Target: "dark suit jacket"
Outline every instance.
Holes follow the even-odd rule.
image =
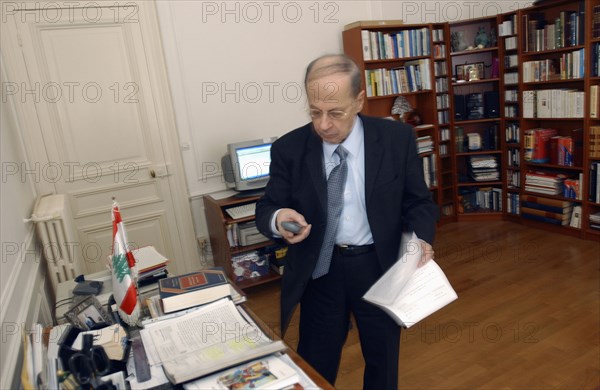
[[[414,231],[420,238],[432,244],[434,238],[438,209],[431,199],[431,195],[424,181],[421,159],[417,157],[415,135],[411,126],[384,119],[361,116],[364,127],[365,166],[365,196],[367,215],[382,273],[397,261],[402,231]],[[295,308],[299,302],[316,264],[326,225],[326,182],[323,163],[322,142],[310,123],[284,135],[273,144],[271,151],[270,179],[264,195],[257,203],[256,218],[258,228],[265,235],[273,237],[270,224],[273,213],[280,208],[291,208],[302,214],[312,226],[311,234],[302,242],[289,247],[282,283],[281,302],[281,328],[284,333]]]

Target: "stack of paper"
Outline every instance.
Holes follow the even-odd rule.
[[[169,260],[161,254],[152,246],[147,246],[131,251],[136,261],[136,265],[138,272],[138,285],[143,285],[155,282],[166,277],[168,273],[166,269]]]
[[[421,267],[417,267],[422,254],[420,241],[414,233],[410,235],[403,235],[399,260],[375,283],[362,298],[380,307],[385,311],[401,326],[408,328],[457,299],[457,295],[441,269],[434,260],[430,260]]]

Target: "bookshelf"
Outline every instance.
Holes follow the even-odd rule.
[[[243,289],[270,282],[279,279],[281,276],[270,267],[267,272],[261,276],[251,277],[236,282],[237,276],[234,271],[234,267],[232,261],[236,256],[264,248],[274,244],[272,241],[266,241],[245,246],[231,246],[228,237],[228,230],[232,229],[234,225],[254,220],[254,216],[246,217],[238,219],[234,219],[229,216],[225,210],[230,207],[256,202],[260,196],[244,197],[232,197],[221,199],[216,199],[209,195],[205,195],[203,198],[207,224],[213,257],[215,266],[222,266],[232,283],[236,284],[239,288]]]
[[[423,29],[430,32],[431,53],[417,58],[429,60],[433,89],[414,92],[368,97],[363,112],[368,115],[388,117],[396,96],[404,96],[431,127],[416,133],[431,135],[435,152],[437,186],[431,187],[444,221],[503,219],[586,239],[600,240],[600,0],[555,0],[504,14],[455,22],[412,25],[358,26],[343,32],[345,53],[356,60],[364,74],[363,83],[368,83],[366,70],[399,68],[415,58],[367,59],[363,57],[362,35],[364,31],[388,34],[406,30]],[[477,49],[475,39],[480,30],[486,31],[488,39],[494,30],[495,36]],[[580,225],[570,226],[573,211],[580,212]],[[486,169],[477,172],[476,166],[488,168],[496,164],[498,176]],[[485,104],[490,95],[493,105]],[[469,73],[470,68],[476,68],[478,73]]]
[[[585,40],[587,53],[591,53],[587,57],[586,66],[589,71],[586,78],[586,91],[588,98],[585,129],[584,138],[587,142],[584,158],[584,169],[587,176],[583,191],[584,195],[584,206],[582,224],[583,235],[587,238],[600,241],[600,105],[600,0],[591,0],[587,6],[585,24],[590,27],[585,29],[586,33]]]
[[[414,126],[419,145],[430,145],[423,148],[419,147],[424,166],[425,179],[432,193],[432,197],[441,209],[441,223],[455,220],[456,212],[454,181],[453,149],[450,118],[452,110],[452,101],[449,90],[450,78],[449,56],[447,38],[449,32],[447,23],[406,25],[401,23],[381,24],[354,23],[347,26],[343,33],[344,53],[353,58],[360,68],[363,86],[368,94],[362,111],[365,115],[400,118],[397,114],[392,114],[392,109],[397,98],[402,97],[418,114],[422,122],[422,126]]]
[[[589,116],[586,112],[585,104],[589,81],[584,60],[589,41],[585,32],[585,1],[554,1],[519,11],[519,65],[521,69],[521,78],[519,84],[522,99],[520,124],[521,138],[521,186],[519,195],[521,199],[521,222],[575,236],[585,237],[581,226],[571,226],[571,215],[579,213],[583,218],[583,212],[587,207],[584,196],[584,190],[586,178],[583,142],[587,132]],[[565,191],[565,187],[572,187],[573,191]]]
[[[454,137],[455,193],[458,210],[457,215],[458,220],[489,218],[501,218],[504,187],[501,177],[505,163],[503,157],[504,140],[500,133],[504,122],[501,115],[500,95],[502,88],[500,55],[497,16],[462,21],[449,24],[450,37],[452,81],[450,87],[450,91],[454,104],[453,116],[451,120]]]

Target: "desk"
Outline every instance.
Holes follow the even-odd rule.
[[[328,383],[324,378],[301,357],[293,349],[288,346],[285,352],[312,380],[316,385],[325,390],[334,390],[335,388]],[[86,276],[86,280],[98,280],[104,282],[102,293],[96,297],[102,305],[107,304],[108,299],[112,292],[112,285],[111,276],[108,271],[102,271],[97,273]],[[65,302],[72,297],[72,291],[76,284],[73,280],[58,284],[57,290],[57,303]],[[281,340],[281,338],[268,326],[246,305],[242,305],[244,309],[252,318],[263,331],[267,335],[274,340]],[[65,323],[64,314],[69,308],[71,304],[67,304],[57,307],[55,313],[58,323]],[[155,294],[157,289],[157,284],[142,287],[139,293],[147,296]]]

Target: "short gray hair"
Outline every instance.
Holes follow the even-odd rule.
[[[304,81],[306,89],[310,80],[338,73],[341,73],[349,75],[351,80],[351,92],[355,98],[361,91],[361,83],[360,70],[357,64],[349,57],[343,54],[327,54],[319,57],[312,61],[307,67]],[[319,64],[324,60],[331,60],[326,62],[323,64]]]

